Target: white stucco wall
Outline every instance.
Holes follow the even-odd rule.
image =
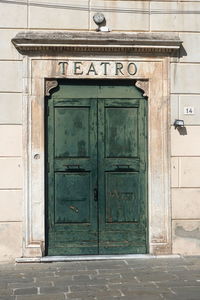
[[[79,30],[84,31],[96,29],[92,16],[97,9],[104,13],[107,21],[107,25],[112,31],[139,32],[175,32],[179,35],[186,53],[176,61],[171,62],[171,86],[170,90],[171,96],[171,146],[172,166],[171,191],[173,239],[172,253],[191,254],[200,254],[200,144],[199,140],[200,128],[200,50],[200,1],[129,1],[63,0],[22,0],[15,4],[8,0],[7,3],[0,3],[0,134],[1,138],[0,155],[0,261],[10,260],[22,255],[22,232],[23,210],[23,165],[22,158],[23,148],[27,146],[22,144],[22,96],[23,82],[22,57],[11,43],[11,39],[20,31],[29,30]],[[174,129],[173,123],[176,118],[184,119],[187,131],[187,135],[180,135],[178,131]],[[191,116],[183,115],[184,106],[194,106],[195,114]]]

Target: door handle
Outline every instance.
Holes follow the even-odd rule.
[[[94,188],[94,201],[98,201],[98,189],[96,188]]]
[[[116,164],[117,168],[128,168],[129,170],[130,166],[131,165],[126,164]]]
[[[80,165],[76,164],[78,165],[74,164],[75,165],[72,164],[68,164],[70,165],[62,165],[70,169],[80,169]]]
[[[137,168],[132,167],[131,165],[125,164],[117,164],[113,166],[117,167],[116,168],[116,171],[127,171],[128,172],[137,171]]]
[[[66,167],[66,171],[73,172],[83,172],[86,170],[83,168],[81,168],[81,166],[77,164],[76,166],[76,164],[72,165],[74,164],[70,164],[68,165],[64,165],[62,166]]]

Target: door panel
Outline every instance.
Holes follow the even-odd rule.
[[[47,123],[48,134],[47,138],[48,174],[47,205],[48,219],[47,224],[48,246],[48,255],[112,254],[146,253],[147,249],[147,173],[146,169],[147,149],[147,123],[146,101],[138,90],[132,84],[117,86],[98,85],[98,83],[89,85],[66,84],[60,85],[60,90],[48,100],[48,107],[49,113]]]
[[[99,170],[98,174],[99,192],[99,254],[127,253],[146,253],[146,216],[146,199],[146,169],[145,171],[146,147],[146,121],[145,100],[140,99],[98,99],[98,128],[99,132],[98,137],[98,162]]]
[[[55,175],[55,224],[64,223],[90,223],[90,204],[88,200],[90,197],[90,184],[92,180],[90,172],[86,172],[76,173],[73,172],[69,173],[61,172],[57,172]]]
[[[106,132],[105,136],[106,158],[115,158],[120,157],[124,158],[133,157],[137,156],[137,145],[138,139],[137,135],[138,131],[137,126],[137,109],[130,107],[107,107],[105,110],[105,128]]]
[[[55,155],[58,159],[58,157],[89,157],[89,146],[90,138],[89,133],[90,121],[89,117],[90,109],[89,107],[56,107],[55,110]]]
[[[97,186],[97,146],[96,142],[97,130],[97,105],[96,101],[72,99],[61,99],[53,98],[48,101],[49,110],[48,123],[48,161],[49,159],[48,186],[48,255],[85,254],[98,254],[97,207],[97,202],[94,201],[94,191]]]
[[[138,186],[139,186],[139,177],[137,173],[127,172],[106,172],[106,185],[105,192],[106,200],[105,198],[106,206],[106,223],[117,223],[124,222],[122,223],[133,222],[138,222],[139,218],[138,202],[137,200],[139,196]]]

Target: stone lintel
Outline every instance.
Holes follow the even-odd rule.
[[[90,51],[95,52],[109,52],[113,53],[119,52],[142,53],[150,53],[170,55],[176,55],[182,44],[182,42],[177,35],[164,33],[114,33],[92,32],[64,32],[32,31],[25,32],[20,32],[11,40],[20,53],[25,54],[39,53],[40,54],[48,52],[56,52],[56,53],[65,51],[68,52],[86,52]]]

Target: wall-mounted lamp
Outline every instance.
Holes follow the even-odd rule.
[[[181,120],[177,119],[174,121],[174,125],[175,129],[177,128],[184,127],[184,120]]]
[[[93,17],[94,22],[98,25],[97,31],[105,32],[109,32],[110,31],[108,27],[106,25],[105,27],[106,21],[105,17],[103,13],[95,13]]]

